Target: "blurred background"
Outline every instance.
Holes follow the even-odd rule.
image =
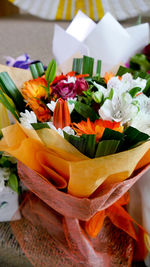
[[[0,38],[1,42],[0,51],[0,63],[5,64],[6,60],[5,56],[11,56],[15,58],[25,53],[29,54],[30,58],[33,60],[40,59],[44,64],[48,64],[49,60],[53,57],[52,52],[52,43],[54,24],[56,23],[65,29],[66,29],[70,21],[75,15],[79,9],[96,21],[97,21],[108,11],[121,22],[123,26],[129,26],[135,24],[139,15],[142,15],[142,22],[149,21],[148,15],[150,10],[150,0],[78,0],[0,0]]]

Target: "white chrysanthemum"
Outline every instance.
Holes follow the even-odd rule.
[[[74,108],[74,104],[75,106],[74,102],[78,99],[76,98],[68,98],[67,100],[69,111],[70,115],[71,114]],[[54,102],[56,101],[51,101],[48,105],[47,103],[47,106],[53,113],[57,102],[58,101]]]
[[[149,135],[150,135],[150,113],[143,112],[143,110],[139,111],[138,113],[132,121],[130,125],[131,126]]]
[[[30,124],[33,123],[37,123],[37,119],[35,113],[32,111],[25,110],[25,113],[22,112],[20,113],[21,117],[19,119],[21,123],[21,125],[28,129],[33,129],[32,125]]]
[[[128,122],[133,118],[135,117],[138,111],[138,107],[132,103],[132,99],[133,100],[129,93],[124,93],[121,95],[115,93],[113,96],[112,100],[107,99],[99,110],[99,114],[102,119],[105,120],[120,122],[123,124]]]
[[[9,168],[0,168],[0,192],[2,192],[5,186],[5,180],[6,182],[9,178],[10,172]]]
[[[51,101],[51,102],[47,104],[47,106],[53,113],[56,105],[56,102],[55,101]]]
[[[64,131],[70,135],[75,135],[75,133],[73,129],[69,126],[67,126],[62,129],[60,128],[56,129],[56,128],[53,124],[52,122],[48,122],[49,127],[52,129],[56,131],[64,138],[64,136],[63,131]]]

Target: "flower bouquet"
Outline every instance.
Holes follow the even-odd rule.
[[[137,233],[132,223],[136,223],[123,207],[129,203],[128,189],[148,170],[150,145],[149,136],[149,130],[146,118],[143,114],[148,115],[149,92],[150,88],[148,82],[149,74],[142,76],[129,73],[126,68],[120,67],[115,76],[110,72],[101,77],[101,61],[97,60],[96,72],[93,76],[94,59],[86,56],[81,58],[74,59],[72,70],[66,74],[56,74],[57,67],[55,60],[51,61],[45,73],[42,62],[32,63],[30,67],[31,72],[4,66],[0,66],[0,99],[3,104],[12,114],[17,123],[1,129],[3,137],[0,142],[0,150],[18,159],[18,173],[21,180],[30,191],[25,198],[20,208],[23,218],[19,221],[12,223],[12,229],[22,248],[32,263],[37,266],[121,266],[130,266],[132,261],[136,246],[138,254],[141,258],[146,255],[145,246],[140,244],[143,240],[138,236],[138,232],[147,233],[138,225]]]

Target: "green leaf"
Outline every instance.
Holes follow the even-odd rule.
[[[89,121],[94,121],[100,117],[95,113],[91,107],[85,104],[80,102],[76,102],[75,105],[74,109],[81,115],[86,119],[88,118],[91,120]]]
[[[101,60],[97,60],[97,64],[96,75],[100,76],[101,72]]]
[[[12,114],[19,122],[19,116],[17,111],[13,102],[8,96],[3,93],[3,90],[2,92],[0,88],[0,101]]]
[[[95,154],[96,139],[96,135],[87,135],[83,134],[83,135],[79,137],[67,134],[68,133],[64,132],[64,138],[75,147],[82,153],[87,156],[91,158],[94,158]]]
[[[37,130],[45,128],[50,128],[48,124],[46,123],[31,123],[31,124],[35,131],[36,130]]]
[[[9,179],[7,185],[14,191],[18,193],[19,193],[19,189],[17,176],[13,173],[11,173],[9,177]]]
[[[89,74],[90,77],[92,77],[93,73],[94,62],[94,58],[86,56],[83,56],[83,63],[82,74]]]
[[[52,59],[52,60],[49,64],[46,71],[45,75],[45,79],[46,79],[48,86],[52,81],[53,83],[54,77],[55,79],[56,71],[57,67],[56,60]]]
[[[121,133],[117,131],[111,130],[113,129],[105,128],[103,135],[101,139],[102,140],[121,140],[123,137],[123,133]]]
[[[141,92],[141,88],[139,87],[135,87],[133,88],[129,91],[129,95],[130,94],[133,99],[140,90]]]
[[[130,68],[134,70],[142,71],[143,72],[147,72],[150,68],[150,63],[147,59],[147,57],[143,54],[137,54],[132,57],[131,58],[129,64],[130,64]]]
[[[150,97],[150,77],[147,81],[146,86],[143,91],[143,92],[146,96]]]
[[[74,71],[79,74],[81,73],[82,64],[83,60],[82,58],[74,58],[73,61],[72,71]]]
[[[117,150],[120,143],[120,140],[103,140],[105,141],[100,141],[97,148],[95,157],[107,156],[108,155],[116,153]]]
[[[140,131],[133,127],[129,126],[128,129],[127,127],[123,134],[124,136],[124,141],[119,148],[119,151],[122,151],[130,149],[139,143],[144,142],[149,139],[149,135],[146,134]]]
[[[0,159],[0,166],[3,167],[11,168],[14,164],[9,160],[9,157],[1,156]]]
[[[32,74],[33,79],[35,79],[42,76],[43,75],[45,71],[44,72],[44,67],[42,63],[43,62],[38,61],[37,62],[31,63],[30,66],[30,70]]]
[[[96,137],[97,136],[92,134],[90,135],[84,135],[86,134],[82,135],[82,138],[84,138],[86,143],[85,149],[85,153],[88,157],[93,158],[94,158],[95,154]]]
[[[13,101],[15,105],[19,112],[24,111],[25,107],[25,104],[24,99],[22,95],[10,77],[7,72],[1,72],[0,75],[0,86],[4,93],[10,97]]]
[[[85,154],[86,143],[84,138],[79,137],[71,135],[70,135],[64,131],[63,132],[64,134],[64,138],[75,147],[82,153]]]
[[[121,76],[127,73],[129,73],[133,74],[134,71],[132,69],[121,66],[120,66],[116,75],[117,76]]]

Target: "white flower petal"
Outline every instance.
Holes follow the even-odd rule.
[[[48,122],[49,127],[52,129],[56,131],[64,138],[64,136],[63,131],[64,131],[69,134],[71,135],[75,135],[75,133],[73,129],[69,126],[67,126],[62,129],[58,128],[57,130],[56,128],[53,124],[52,122]]]
[[[33,123],[37,123],[37,119],[35,114],[32,110],[31,112],[27,110],[26,109],[24,114],[23,112],[20,113],[21,117],[19,119],[21,123],[21,125],[28,129],[33,129],[32,125],[30,124]]]
[[[71,76],[73,77],[68,76],[67,79],[68,80],[63,80],[63,82],[67,84],[70,83],[75,83],[76,81],[76,77]]]
[[[74,108],[74,104],[75,105],[74,103],[69,103],[69,101],[74,101],[75,103],[76,100],[76,98],[72,99],[74,98],[68,98],[67,100],[69,111],[70,115],[71,114]],[[58,100],[55,102],[56,101],[51,101],[51,102],[47,104],[47,106],[53,113],[55,108],[55,107]]]
[[[47,106],[53,113],[56,105],[56,102],[55,101],[51,101],[51,102],[47,104]]]
[[[137,115],[132,121],[130,125],[135,128],[149,135],[150,135],[150,113],[146,113],[142,111],[140,111]]]

